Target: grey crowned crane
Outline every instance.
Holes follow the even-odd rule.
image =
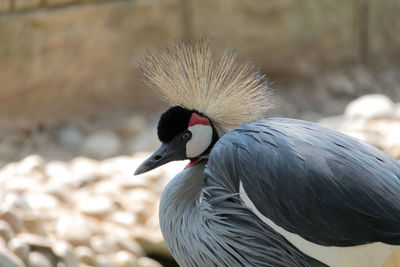
[[[171,161],[189,159],[190,163],[168,183],[162,195],[159,212],[160,226],[167,245],[178,264],[182,266],[284,266],[379,267],[400,266],[400,163],[375,147],[348,136],[313,123],[287,118],[267,118],[267,111],[270,106],[270,93],[265,76],[253,70],[251,65],[237,65],[235,52],[227,51],[220,57],[216,57],[211,46],[204,41],[196,43],[183,42],[170,49],[160,49],[152,55],[150,51],[140,63],[147,84],[172,107],[162,114],[158,126],[158,136],[162,144],[152,155],[137,168],[135,174],[141,174]]]

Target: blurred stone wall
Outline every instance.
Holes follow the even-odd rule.
[[[243,61],[250,59],[254,64],[277,81],[298,77],[312,77],[322,68],[338,68],[350,64],[366,64],[373,67],[392,63],[400,58],[400,0],[328,0],[324,1],[278,0],[273,1],[259,0],[92,0],[0,0],[0,125],[28,125],[34,123],[81,117],[120,110],[159,109],[160,103],[140,81],[137,64],[147,48],[168,45],[182,38],[197,38],[206,36],[214,42],[219,50],[227,46],[237,48]]]

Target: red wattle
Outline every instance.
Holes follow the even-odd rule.
[[[185,169],[186,169],[193,166],[199,162],[200,161],[199,157],[198,159],[194,159],[189,162],[184,168]]]

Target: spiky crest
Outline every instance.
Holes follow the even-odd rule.
[[[270,94],[267,81],[265,76],[254,70],[252,64],[237,65],[237,52],[227,49],[220,58],[216,58],[213,49],[210,44],[203,40],[194,44],[187,41],[179,43],[171,49],[160,49],[154,54],[148,51],[145,57],[140,63],[140,67],[144,75],[145,83],[153,89],[164,100],[173,105],[179,105],[190,110],[197,110],[210,118],[220,133],[231,129],[242,124],[265,117],[267,110],[271,107]]]

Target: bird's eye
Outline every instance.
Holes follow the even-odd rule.
[[[192,135],[192,134],[191,132],[187,130],[188,131],[186,131],[182,134],[181,139],[183,141],[187,141],[191,139]]]

